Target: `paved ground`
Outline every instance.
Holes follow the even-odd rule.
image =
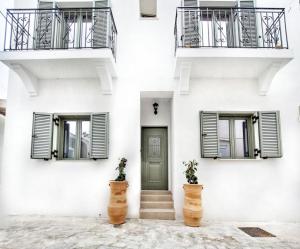
[[[107,220],[94,218],[47,217],[31,216],[14,216],[8,218],[6,222],[0,227],[0,249],[39,249],[79,249],[83,248],[90,249],[115,248],[166,248],[174,249],[178,248],[217,249],[233,248],[240,249],[256,249],[260,248],[269,249],[300,249],[300,224],[279,224],[245,223],[234,224],[232,223],[204,223],[202,227],[198,228],[185,227],[181,221],[169,221],[139,220],[135,219],[127,220],[127,223],[119,227],[115,227],[107,223]],[[239,226],[258,226],[277,236],[276,238],[253,238],[244,233],[237,228]]]

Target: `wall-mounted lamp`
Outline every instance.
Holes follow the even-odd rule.
[[[154,110],[154,114],[157,115],[158,114],[158,110],[159,104],[155,102],[153,105]]]

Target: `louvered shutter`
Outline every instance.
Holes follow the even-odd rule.
[[[282,157],[281,139],[280,124],[280,115],[278,111],[276,112],[270,112],[264,111],[258,113],[259,115],[259,134],[260,142],[261,158],[278,158]]]
[[[98,48],[105,48],[109,46],[108,41],[108,34],[109,10],[107,9],[96,9],[94,10],[93,21],[93,27],[94,25],[93,34],[93,47]],[[100,8],[109,7],[109,1],[107,0],[97,0],[99,1],[94,1],[94,7],[96,8]]]
[[[241,32],[242,38],[241,36],[242,42],[242,46],[245,47],[257,47],[257,33],[256,20],[256,16],[254,6],[254,1],[241,1],[240,3],[240,7],[243,8],[250,8],[248,9],[241,9],[240,19],[241,21]]]
[[[43,159],[47,160],[52,158],[52,154],[53,124],[53,115],[48,113],[33,113],[33,120],[32,135],[31,156],[32,159]]]
[[[108,157],[109,141],[109,113],[95,113],[91,115],[91,156],[89,156],[93,159],[107,159]]]
[[[64,11],[59,11],[58,13],[60,17],[60,21],[59,26],[60,24],[59,30],[60,28],[58,36],[59,38],[59,44],[61,48],[69,48],[69,40],[73,40],[71,39],[70,38],[70,33],[71,31],[70,26],[74,25],[74,29],[76,25],[76,23],[72,23],[73,19],[75,22],[75,12],[68,11],[66,10],[62,10]],[[74,43],[70,43],[71,47],[75,46],[75,40]],[[76,32],[77,35],[77,29],[75,32]]]
[[[53,47],[54,37],[54,19],[55,15],[53,10],[50,10],[56,6],[54,2],[43,1],[39,1],[39,6],[37,12],[37,16],[35,32],[35,48],[38,49],[50,49]]]
[[[199,23],[198,10],[196,9],[191,9],[185,8],[187,9],[184,9],[183,32],[183,38],[182,36],[184,48],[185,47],[197,47],[199,46],[200,38]],[[182,0],[182,7],[197,7],[198,5],[198,1],[196,0]]]
[[[200,124],[201,152],[201,157],[204,158],[218,158],[219,156],[219,149],[218,128],[218,113],[216,112],[200,112]]]

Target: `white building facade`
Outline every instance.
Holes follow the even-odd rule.
[[[299,1],[258,0],[254,1],[176,1],[172,0],[142,1],[78,1],[38,2],[34,0],[15,0],[14,7],[7,15],[5,50],[0,55],[0,60],[10,68],[3,148],[1,162],[2,194],[4,209],[7,214],[77,215],[106,217],[110,191],[108,182],[116,177],[115,169],[121,156],[128,159],[126,174],[128,182],[128,218],[140,217],[141,189],[168,190],[172,192],[176,219],[182,219],[184,170],[182,162],[195,159],[199,162],[198,179],[204,186],[202,201],[204,219],[226,221],[300,221],[300,160],[297,156],[300,145],[299,107],[300,103],[300,81],[298,74],[300,62],[299,35],[295,28],[300,16]]]

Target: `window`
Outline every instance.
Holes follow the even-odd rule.
[[[254,140],[253,127],[252,123],[251,116],[229,116],[223,115],[225,116],[219,115],[219,123],[218,130],[219,136],[220,158],[253,158],[254,146]]]
[[[244,159],[255,159],[259,154],[262,159],[272,158],[278,158],[282,157],[280,121],[280,116],[279,111],[264,111],[248,113],[229,113],[201,111],[200,114],[200,128],[201,132],[200,136],[201,142],[201,158],[207,158]],[[259,142],[259,146],[255,142],[255,138],[258,138]]]
[[[79,117],[72,118],[64,117],[60,117],[59,145],[58,148],[59,159],[88,159],[90,156],[90,117],[84,117],[77,116]]]
[[[47,160],[52,159],[52,155],[58,159],[72,160],[89,159],[108,159],[109,150],[109,113],[96,113],[81,115],[60,115],[49,113],[33,113],[32,141],[31,148],[31,159],[42,159]]]
[[[140,16],[143,18],[153,18],[157,17],[157,0],[140,0]]]

